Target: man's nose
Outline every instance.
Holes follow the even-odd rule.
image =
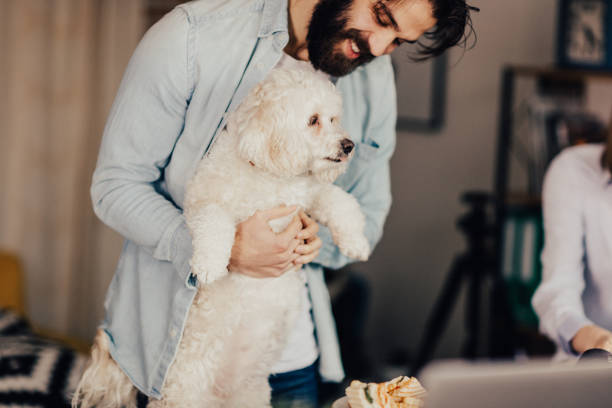
[[[391,30],[386,30],[370,34],[368,39],[370,51],[373,56],[377,57],[392,52],[396,46],[394,42],[395,38],[395,33]]]

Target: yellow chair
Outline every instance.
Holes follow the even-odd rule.
[[[5,251],[0,251],[0,308],[9,308],[19,315],[27,320],[27,315],[25,311],[25,307],[23,281],[24,272],[19,258],[15,254]],[[33,329],[36,334],[46,338],[54,340],[88,355],[91,344],[85,341],[71,337],[34,325]]]
[[[23,290],[22,277],[23,273],[20,261],[14,254],[0,250],[0,308],[10,308],[21,316],[25,318],[24,295]]]

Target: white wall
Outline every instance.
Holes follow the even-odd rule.
[[[466,209],[458,200],[463,191],[475,189],[490,191],[492,187],[496,144],[501,69],[506,64],[551,64],[554,59],[557,1],[553,0],[475,0],[471,3],[482,11],[473,15],[473,23],[478,36],[477,46],[464,54],[460,49],[451,52],[447,88],[446,126],[437,134],[399,133],[396,151],[391,163],[394,202],[386,225],[385,234],[369,263],[355,267],[369,278],[372,288],[372,302],[367,327],[368,339],[376,358],[383,358],[392,348],[401,347],[415,352],[427,318],[454,256],[464,249],[463,235],[456,229],[456,220]],[[438,357],[458,356],[464,337],[462,296],[436,353]]]

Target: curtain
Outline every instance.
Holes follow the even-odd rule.
[[[23,264],[27,315],[35,326],[90,340],[103,316],[103,299],[118,259],[122,238],[99,222],[93,213],[88,192],[105,120],[129,57],[144,32],[146,17],[142,0],[1,0],[0,5],[0,186],[0,248],[13,251],[21,258]]]

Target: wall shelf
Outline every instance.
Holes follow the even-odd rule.
[[[517,81],[526,79],[535,80],[540,90],[554,91],[556,87],[576,90],[586,92],[585,84],[592,80],[612,82],[612,71],[607,71],[576,69],[565,69],[544,66],[508,65],[502,70],[496,159],[494,185],[494,253],[497,261],[491,298],[490,348],[489,355],[512,357],[517,345],[518,332],[521,330],[508,312],[508,300],[505,288],[503,267],[505,223],[516,209],[525,210],[537,215],[541,214],[541,198],[538,191],[522,191],[509,183],[511,154],[515,122],[514,118],[517,88]]]

